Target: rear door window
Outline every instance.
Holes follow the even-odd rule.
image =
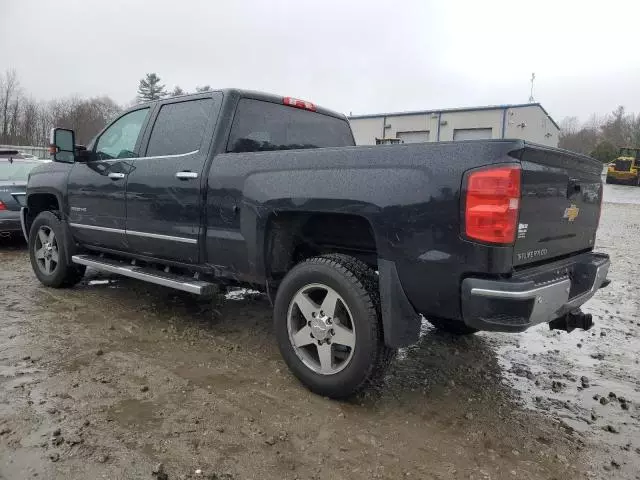
[[[199,99],[162,105],[155,121],[146,152],[146,156],[160,156],[175,155],[195,152],[200,149],[205,130],[212,112],[213,98],[203,98]]]
[[[264,151],[346,146],[354,145],[353,137],[349,125],[346,120],[318,113],[269,102],[250,99],[240,99],[238,104],[226,152],[241,152]]]

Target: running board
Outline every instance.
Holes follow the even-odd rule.
[[[90,255],[74,255],[72,258],[73,263],[88,266],[100,271],[109,272],[136,279],[199,295],[210,296],[214,294],[217,290],[217,285],[213,283],[207,282],[189,277],[167,273],[151,268],[141,267],[118,261]]]

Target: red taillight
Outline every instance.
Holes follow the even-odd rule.
[[[464,216],[465,234],[468,238],[488,243],[509,244],[514,242],[516,236],[521,190],[520,186],[521,168],[517,166],[507,166],[480,170],[472,172],[467,176],[465,206]]]
[[[283,97],[283,104],[289,106],[315,112],[317,109],[314,103],[290,97]]]
[[[0,202],[0,211],[8,210],[7,209],[7,208],[5,204],[1,201]]]

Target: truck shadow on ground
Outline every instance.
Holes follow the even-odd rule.
[[[16,251],[27,250],[27,246],[26,242],[22,236],[22,234],[8,234],[5,232],[0,232],[0,251],[11,252]]]
[[[374,388],[370,388],[346,403],[376,410],[392,404],[414,410],[419,409],[419,413],[437,412],[444,406],[454,414],[460,414],[460,403],[466,413],[471,404],[491,408],[497,405],[506,406],[515,398],[515,392],[503,378],[496,352],[482,336],[461,337],[438,332],[424,319],[420,341],[414,345],[399,350],[382,382]],[[268,359],[281,362],[273,331],[272,308],[266,296],[257,292],[246,291],[230,295],[221,303],[131,280],[91,272],[80,288],[95,290],[108,289],[125,305],[130,299],[137,309],[153,314],[143,321],[157,322],[159,328],[172,328],[179,332],[195,328],[204,333],[215,336],[223,335],[225,339],[243,350],[258,352]],[[482,408],[475,408],[479,412],[482,416]]]

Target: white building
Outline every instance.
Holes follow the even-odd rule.
[[[557,146],[560,128],[543,107],[538,103],[449,109],[432,111],[421,111],[363,115],[357,115],[349,117],[357,145],[373,145],[383,143],[407,143],[483,139],[517,138],[549,146]]]

